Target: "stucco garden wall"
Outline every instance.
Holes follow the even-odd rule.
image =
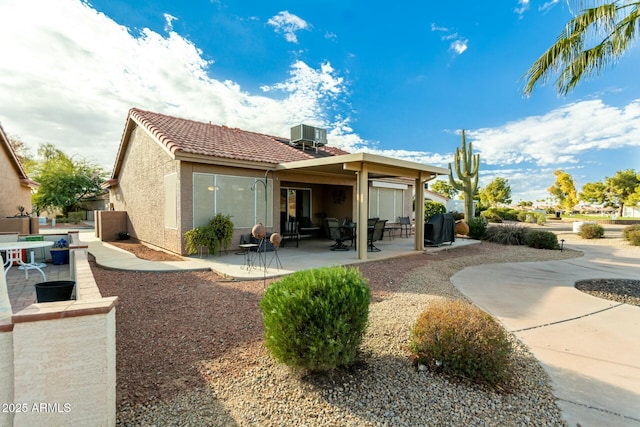
[[[73,250],[72,270],[76,285],[76,300],[33,304],[12,315],[3,274],[0,281],[0,400],[15,403],[8,413],[0,413],[0,426],[11,426],[115,426],[116,418],[115,388],[116,384],[115,309],[117,297],[102,298],[91,272],[86,253],[81,250]]]
[[[110,191],[110,201],[113,205],[115,211],[127,211],[127,231],[131,237],[174,252],[180,252],[177,228],[165,228],[164,207],[164,192],[163,183],[165,175],[178,172],[180,162],[172,160],[171,156],[145,132],[138,127],[132,133],[124,158],[123,165],[118,178],[118,185]],[[180,196],[180,180],[178,175],[178,181],[176,187],[178,201]],[[178,224],[180,224],[180,214],[178,210]]]

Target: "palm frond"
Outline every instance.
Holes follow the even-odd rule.
[[[604,68],[617,61],[635,39],[640,21],[640,2],[625,3],[621,5],[615,1],[592,8],[587,9],[567,23],[555,42],[543,55],[538,58],[521,79],[525,79],[524,95],[529,96],[537,83],[545,84],[552,73],[559,73],[557,83],[558,94],[565,95],[573,89],[582,79],[594,75],[599,75]],[[592,45],[594,40],[601,40],[592,47],[586,47]]]

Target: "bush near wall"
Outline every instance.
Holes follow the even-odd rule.
[[[356,361],[357,352],[367,327],[370,296],[370,288],[358,269],[341,267],[328,267],[297,272],[280,280],[269,287],[259,305],[263,316],[266,346],[273,357],[278,361],[295,368],[301,368],[313,371],[325,371],[352,364]]]

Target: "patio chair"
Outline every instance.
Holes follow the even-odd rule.
[[[373,228],[368,231],[368,252],[376,252],[381,250],[375,246],[374,242],[383,240],[384,230],[387,220],[377,220],[374,225]]]
[[[326,221],[329,233],[331,239],[335,240],[335,244],[331,246],[331,250],[350,250],[346,245],[345,247],[344,241],[348,240],[352,240],[353,238],[346,235],[342,230],[339,221],[335,218],[327,218]]]
[[[406,217],[398,217],[398,222],[400,225],[401,232],[400,235],[402,236],[403,231],[405,232],[405,236],[408,238],[412,231],[412,226],[410,218],[408,216]]]
[[[291,239],[291,240],[295,239],[296,243],[296,247],[299,247],[300,234],[299,229],[299,222],[295,221],[286,221],[283,228],[281,232],[282,238],[283,238],[281,246],[285,247],[284,246],[287,239]]]

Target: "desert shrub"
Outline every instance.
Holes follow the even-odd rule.
[[[487,227],[487,223],[485,219],[480,217],[475,217],[466,222],[469,227],[469,231],[468,236],[473,239],[478,239],[478,240],[483,238]]]
[[[517,219],[517,215],[518,211],[514,209],[506,208],[502,208],[502,210],[500,214],[504,220],[511,221],[516,221]]]
[[[436,202],[431,200],[425,200],[424,204],[424,208],[425,220],[426,221],[434,215],[437,214],[442,213],[442,214],[446,213],[446,206],[441,203]]]
[[[370,295],[370,289],[357,268],[328,267],[297,272],[284,278],[269,287],[259,304],[262,313],[265,332],[266,347],[275,359],[292,367],[303,368],[313,371],[323,371],[349,365],[355,362],[358,349],[367,326]]]
[[[502,222],[502,218],[499,214],[496,208],[489,208],[482,212],[481,211],[480,217],[484,218],[487,222],[494,223],[500,223]]]
[[[526,236],[528,230],[525,226],[517,224],[504,224],[506,225],[493,226],[489,226],[486,231],[483,239],[489,241],[507,245],[524,245]]]
[[[76,224],[77,224],[84,220],[85,218],[85,212],[69,212],[68,215],[69,222]]]
[[[409,346],[415,362],[426,366],[432,370],[441,371],[447,374],[494,385],[506,381],[510,376],[510,363],[512,348],[508,335],[501,325],[488,314],[468,303],[458,300],[449,300],[436,303],[425,310],[419,317],[411,330]]]
[[[587,224],[589,223],[581,225],[578,235],[584,239],[591,239],[602,238],[604,235],[604,229],[601,225],[595,224]]]
[[[635,224],[624,228],[622,232],[623,239],[629,241],[630,239],[630,235],[637,231],[640,232],[640,224]]]
[[[547,231],[533,230],[529,230],[526,234],[525,241],[526,245],[533,248],[542,249],[558,249],[559,245],[558,244],[557,236],[553,232]]]
[[[516,218],[518,221],[522,222],[526,222],[527,214],[530,212],[526,211],[518,211]]]
[[[636,246],[640,246],[640,229],[636,230],[634,230],[627,233],[627,237],[626,240],[628,240],[630,244]]]

